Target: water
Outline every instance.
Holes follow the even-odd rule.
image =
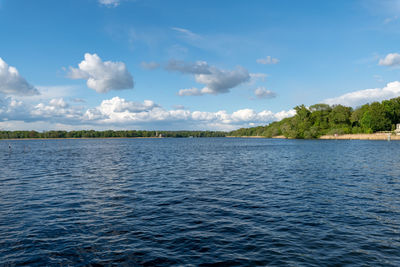
[[[0,262],[4,265],[27,265],[34,266],[53,265],[94,266],[104,265],[147,266],[192,265],[269,265],[310,266],[337,265],[400,266],[400,142],[368,141],[233,139],[227,138],[188,139],[137,139],[0,141]]]

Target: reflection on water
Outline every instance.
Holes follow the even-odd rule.
[[[370,141],[325,141],[210,138],[192,139],[115,139],[93,140],[36,140],[0,141],[0,262],[4,264],[29,265],[87,265],[91,264],[162,265],[199,265],[204,264],[239,265],[326,265],[339,264],[400,266],[400,142]]]

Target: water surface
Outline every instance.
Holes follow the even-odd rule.
[[[115,139],[81,140],[36,140],[0,141],[0,260],[1,264],[38,266],[49,265],[72,265],[77,266],[98,265],[159,265],[283,265],[298,266],[345,265],[400,266],[400,142],[374,141],[286,140],[224,138],[190,138],[184,139]]]

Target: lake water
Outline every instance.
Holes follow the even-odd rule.
[[[4,265],[71,265],[75,266],[96,265],[154,266],[185,265],[269,265],[312,266],[337,265],[400,266],[400,142],[391,141],[279,140],[227,138],[190,138],[184,139],[112,139],[90,140],[36,140],[0,141],[0,262]]]

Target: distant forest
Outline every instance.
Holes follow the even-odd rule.
[[[167,137],[181,138],[186,137],[225,137],[227,133],[218,131],[153,131],[131,130],[118,131],[110,130],[104,131],[84,130],[79,131],[48,131],[44,132],[30,131],[0,131],[0,139],[5,139],[46,138],[124,138],[147,137]]]
[[[171,137],[176,138],[193,137],[260,136],[269,138],[276,136],[284,136],[288,138],[307,139],[317,138],[323,135],[344,134],[374,133],[380,131],[391,131],[395,130],[396,124],[400,122],[400,97],[392,99],[363,105],[355,109],[341,105],[316,104],[307,108],[303,105],[295,107],[296,115],[277,122],[273,122],[268,125],[249,128],[242,128],[228,133],[220,131],[160,131],[130,130],[116,131],[112,130],[102,131],[87,130],[75,131],[47,131],[43,132],[31,131],[0,131],[0,139],[46,138],[123,138],[146,137]]]
[[[391,131],[395,130],[396,124],[400,122],[400,97],[392,99],[363,105],[355,109],[341,105],[316,104],[307,108],[303,105],[295,107],[296,115],[292,117],[284,119],[278,122],[274,122],[266,126],[262,126],[250,128],[242,128],[229,133],[230,136],[262,136],[267,137],[280,136],[284,136],[288,138],[307,139],[317,138],[323,135],[344,134],[374,133],[380,131]]]

